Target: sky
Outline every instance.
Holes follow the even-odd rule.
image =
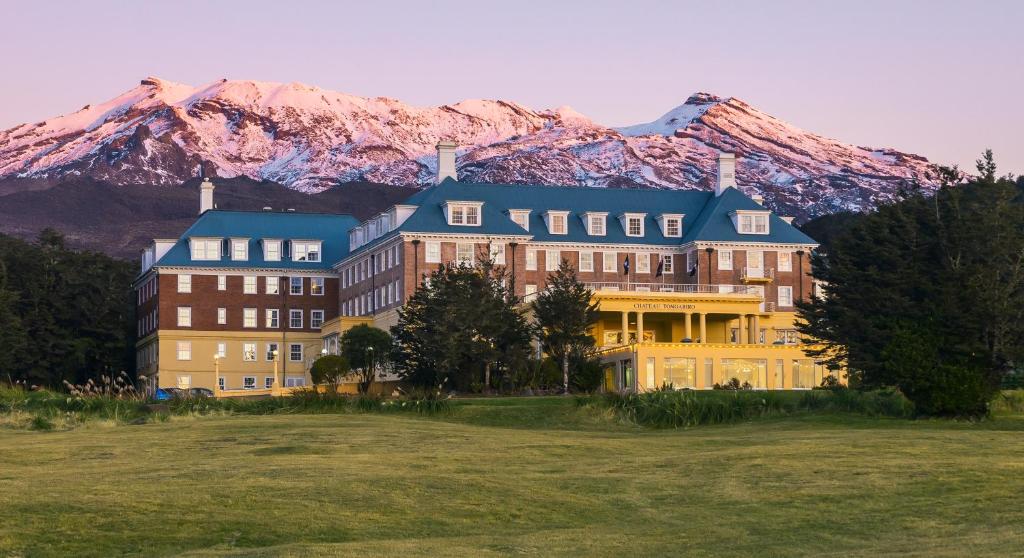
[[[304,83],[357,95],[392,97],[414,105],[438,105],[470,98],[508,99],[538,109],[569,105],[599,123],[616,126],[652,121],[699,90],[737,98],[801,128],[848,143],[873,147],[891,147],[971,170],[983,149],[993,148],[1000,172],[1024,173],[1024,0],[814,2],[810,1],[648,2],[640,0],[461,2],[167,1],[0,1],[0,129],[72,112],[87,104],[101,102],[131,88],[147,75],[198,86],[221,78]]]

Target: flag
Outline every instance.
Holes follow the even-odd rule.
[[[664,263],[664,259],[660,259],[659,261],[658,268],[657,266],[655,277],[661,277],[663,274]]]
[[[696,275],[698,267],[698,263],[695,263],[693,267],[689,270],[689,276],[693,277],[694,276]]]
[[[630,266],[628,254],[625,258],[623,265],[624,272],[624,276],[629,274],[629,268]]]

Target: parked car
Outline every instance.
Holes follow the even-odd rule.
[[[158,388],[154,395],[154,399],[158,401],[165,401],[177,398],[183,398],[188,396],[188,393],[184,389],[169,387],[164,388]]]
[[[214,392],[207,388],[203,388],[195,387],[188,390],[188,395],[191,397],[214,397]]]

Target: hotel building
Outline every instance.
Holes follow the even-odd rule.
[[[227,391],[270,387],[277,376],[285,387],[308,382],[308,368],[321,351],[337,352],[339,336],[355,323],[369,323],[385,329],[397,322],[397,310],[431,271],[451,262],[471,264],[486,256],[511,271],[516,293],[527,298],[545,287],[546,278],[564,259],[594,291],[602,316],[593,331],[605,369],[606,390],[646,390],[669,384],[679,388],[706,389],[735,377],[759,389],[805,389],[819,385],[827,371],[805,355],[795,328],[794,303],[810,296],[815,288],[808,257],[817,244],[791,224],[736,188],[733,155],[721,155],[715,191],[591,188],[481,184],[457,181],[454,143],[439,143],[438,182],[361,224],[345,215],[317,215],[288,212],[235,212],[212,209],[212,183],[202,185],[200,219],[177,240],[157,241],[143,253],[143,271],[137,282],[140,312],[139,373],[149,372],[161,386],[213,387],[217,377]],[[285,357],[273,360],[273,349]]]

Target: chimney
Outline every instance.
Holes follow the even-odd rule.
[[[213,194],[215,187],[208,177],[203,179],[203,181],[200,187],[200,204],[199,213],[201,214],[214,208]]]
[[[751,194],[751,199],[758,204],[763,206],[764,204],[764,199],[762,195],[758,194],[753,194],[752,196]]]
[[[722,195],[727,189],[736,187],[735,174],[735,154],[723,152],[719,154],[718,163],[718,176],[715,191],[716,196]]]
[[[439,184],[447,178],[451,178],[458,181],[456,166],[456,153],[457,143],[450,141],[441,141],[436,146],[438,157],[438,170],[436,182]]]

